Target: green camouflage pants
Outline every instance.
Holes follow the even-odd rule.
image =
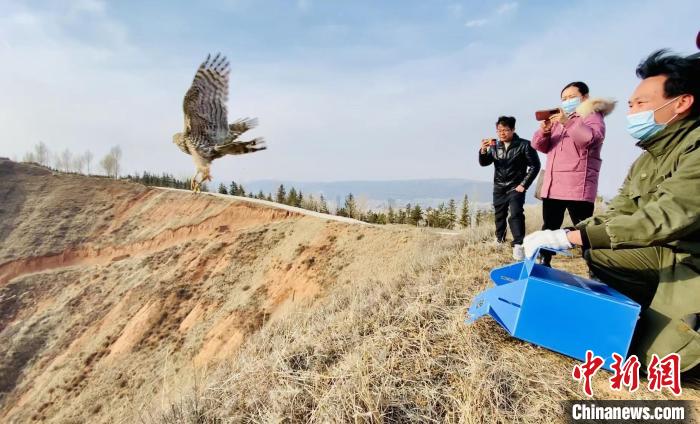
[[[661,357],[671,353],[679,353],[681,357],[681,370],[686,372],[700,363],[700,334],[689,326],[682,318],[694,314],[700,314],[700,257],[685,253],[676,253],[668,247],[649,247],[633,249],[620,249],[616,250],[604,249],[587,250],[584,256],[587,261],[592,276],[612,287],[636,301],[643,307],[629,354],[636,354],[643,365],[647,366],[654,352]]]

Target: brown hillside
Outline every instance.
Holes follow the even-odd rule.
[[[0,160],[0,422],[46,421],[58,423],[256,421],[402,421],[425,420],[473,422],[550,422],[563,415],[558,400],[580,396],[580,391],[569,377],[572,360],[511,339],[489,319],[468,327],[461,322],[472,295],[487,286],[487,270],[509,260],[506,252],[481,243],[489,229],[458,235],[394,226],[379,227],[303,213],[298,210],[231,197],[151,188],[110,179],[53,173],[43,167]],[[596,389],[601,398],[625,397],[606,390],[603,372]],[[684,385],[684,399],[700,399],[697,383]],[[581,271],[580,260],[559,260],[559,266]],[[665,398],[666,394],[643,393],[636,397]]]

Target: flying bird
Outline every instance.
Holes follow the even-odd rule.
[[[210,54],[198,68],[191,86],[185,94],[183,105],[184,115],[184,132],[173,135],[173,142],[184,152],[191,155],[196,167],[196,172],[191,180],[191,189],[195,192],[199,192],[204,181],[211,181],[210,167],[212,161],[227,155],[237,155],[251,153],[266,149],[264,138],[257,138],[247,141],[238,140],[239,136],[257,125],[257,119],[242,118],[228,125],[226,104],[228,99],[229,63],[225,57],[218,54],[212,58]]]

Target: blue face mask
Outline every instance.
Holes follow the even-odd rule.
[[[562,101],[561,106],[562,104],[562,108],[567,115],[571,115],[575,110],[581,103],[581,97],[576,97],[574,98],[573,98]]]
[[[680,95],[656,109],[640,112],[633,114],[627,115],[627,119],[628,123],[626,128],[629,134],[636,139],[643,141],[647,139],[662,130],[672,120],[678,115],[676,113],[670,120],[662,124],[656,123],[654,116],[654,112],[665,107],[680,97]]]

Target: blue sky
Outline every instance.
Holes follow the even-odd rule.
[[[183,121],[181,103],[195,70],[208,52],[220,51],[230,57],[232,68],[229,116],[259,116],[260,126],[253,134],[268,139],[269,150],[253,155],[225,158],[213,164],[214,179],[340,180],[456,177],[489,180],[492,171],[477,166],[475,154],[479,139],[493,135],[495,118],[504,113],[518,118],[517,133],[529,139],[536,128],[533,110],[557,105],[560,87],[573,80],[587,81],[594,96],[614,97],[621,103],[607,120],[608,132],[603,152],[602,193],[612,195],[639,151],[624,130],[627,97],[637,82],[633,68],[650,51],[666,47],[681,53],[694,53],[700,5],[697,1],[541,2],[515,1],[476,2],[462,1],[253,1],[243,0],[184,2],[71,0],[0,2],[0,127],[0,155],[19,158],[40,139],[54,150],[91,151],[99,158],[117,143],[124,149],[124,171],[165,171],[181,176],[193,173],[192,161],[171,144],[172,134],[181,130]]]

